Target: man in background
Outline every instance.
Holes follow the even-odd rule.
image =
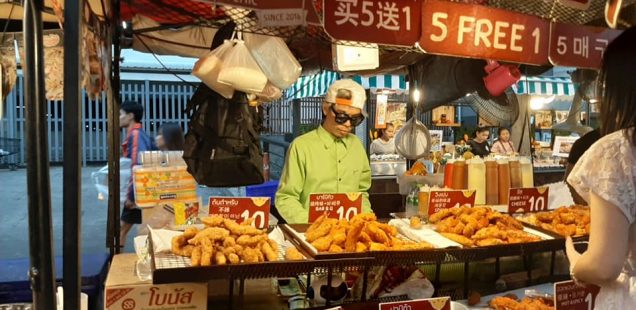
[[[146,151],[157,150],[151,137],[143,130],[141,122],[143,115],[144,108],[140,103],[133,101],[126,101],[121,104],[119,118],[120,128],[124,128],[127,133],[122,145],[122,155],[131,159],[131,168],[138,164],[139,153]],[[133,176],[131,172],[131,178],[129,181],[127,195],[125,202],[122,209],[121,219],[120,244],[123,248],[125,244],[127,235],[134,224],[140,224],[142,219],[141,210],[136,206],[133,188]]]

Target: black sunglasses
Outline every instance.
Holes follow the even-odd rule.
[[[333,104],[330,107],[331,111],[335,114],[335,119],[336,123],[340,124],[344,124],[348,121],[350,121],[350,124],[354,127],[360,125],[363,121],[365,117],[361,114],[358,114],[351,116],[346,113],[336,111]]]

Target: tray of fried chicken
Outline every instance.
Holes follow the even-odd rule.
[[[283,229],[308,253],[315,258],[329,258],[346,257],[357,254],[361,256],[365,253],[370,252],[399,251],[434,249],[433,245],[427,242],[414,242],[398,234],[397,229],[385,223],[379,222],[373,213],[357,214],[349,220],[329,218],[327,214],[322,214],[312,225],[302,224],[282,224]]]
[[[233,220],[217,216],[202,218],[205,228],[189,227],[181,234],[172,237],[172,253],[179,256],[188,257],[191,266],[207,266],[246,263],[256,263],[277,261],[282,259],[289,260],[297,260],[305,258],[295,247],[289,247],[279,255],[279,244],[274,240],[270,239],[266,231],[252,227],[250,221],[245,221],[240,224]]]
[[[553,237],[531,228],[526,227],[520,222],[509,215],[497,212],[487,207],[466,207],[465,206],[441,210],[429,217],[429,222],[435,225],[434,229],[444,237],[460,244],[464,247],[478,247],[536,242],[547,239],[554,239]]]
[[[579,237],[589,235],[590,229],[590,210],[588,206],[574,205],[568,207],[563,206],[551,211],[547,211],[525,214],[517,218],[521,221],[562,236]]]
[[[526,296],[522,299],[520,301],[516,295],[507,295],[505,296],[495,297],[489,301],[489,308],[496,310],[553,310],[555,309],[553,300],[542,296]]]

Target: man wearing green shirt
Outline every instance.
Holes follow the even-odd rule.
[[[367,192],[371,185],[371,172],[366,152],[360,140],[354,135],[349,132],[364,120],[364,107],[366,96],[364,89],[354,81],[349,79],[335,81],[329,88],[323,106],[324,119],[322,125],[316,129],[297,138],[293,141],[288,152],[275,200],[275,206],[279,213],[287,223],[308,223],[309,195],[316,193],[338,193],[363,192],[362,212],[372,212],[370,206]]]

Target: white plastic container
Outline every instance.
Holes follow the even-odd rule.
[[[484,205],[486,201],[486,174],[485,163],[480,157],[476,157],[468,161],[468,189],[476,191],[475,205]]]
[[[529,158],[525,157],[521,157],[519,161],[521,166],[522,186],[524,188],[529,188],[534,187],[533,168],[532,164]]]

